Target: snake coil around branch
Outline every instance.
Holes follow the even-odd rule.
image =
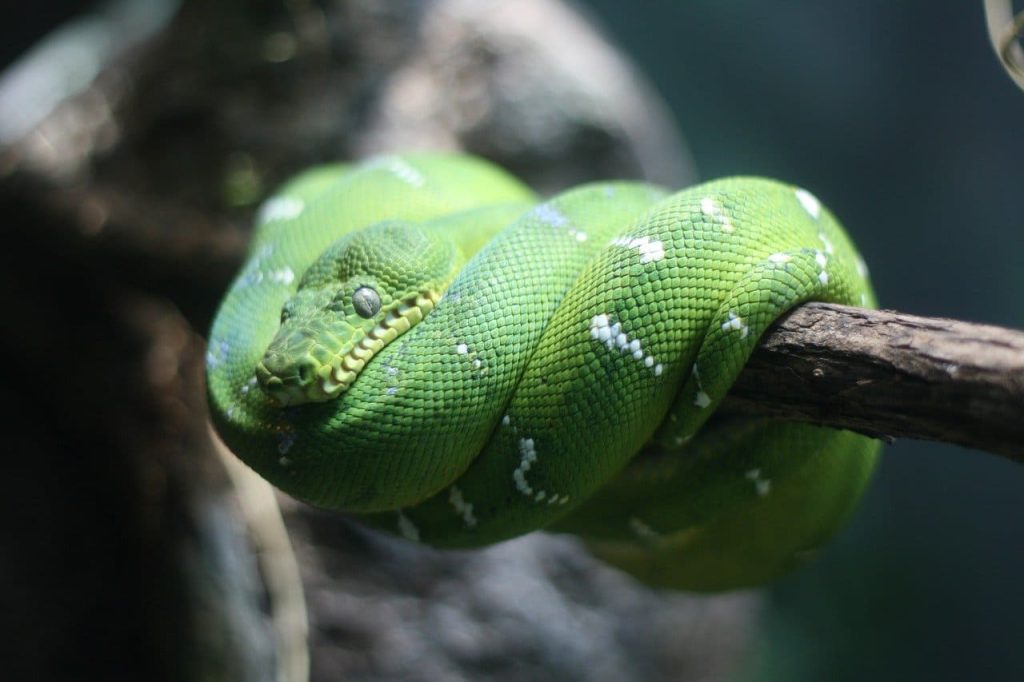
[[[641,182],[606,182],[584,185],[543,201],[505,172],[471,156],[421,154],[375,158],[353,167],[322,167],[303,173],[265,203],[248,259],[222,303],[209,338],[207,373],[214,422],[228,446],[253,469],[290,494],[319,506],[350,512],[372,525],[439,547],[475,547],[543,528],[578,534],[603,558],[650,584],[708,591],[762,583],[804,560],[833,534],[857,502],[875,463],[879,443],[863,435],[806,424],[714,414],[765,330],[785,311],[810,300],[871,306],[875,303],[863,263],[842,227],[809,191],[762,178],[727,178],[673,193]]]

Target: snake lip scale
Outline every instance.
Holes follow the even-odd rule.
[[[853,241],[822,202],[806,189],[758,177],[721,178],[673,193],[639,181],[592,182],[541,201],[517,179],[483,160],[464,155],[426,153],[377,157],[360,163],[312,168],[281,187],[259,213],[249,256],[218,310],[208,341],[207,376],[212,420],[233,453],[281,489],[312,504],[353,514],[371,526],[440,548],[479,547],[539,529],[576,534],[603,560],[653,586],[708,591],[762,584],[807,561],[849,518],[870,479],[880,444],[862,435],[810,425],[715,413],[764,331],[784,312],[809,299],[873,307],[875,298]]]
[[[305,357],[298,362],[289,362],[286,356],[270,349],[256,365],[255,376],[261,389],[281,407],[329,400],[347,389],[355,380],[359,372],[378,351],[417,324],[434,308],[441,295],[433,291],[420,291],[381,311],[380,321],[366,333],[357,335],[338,353],[332,354],[329,362],[317,367]]]

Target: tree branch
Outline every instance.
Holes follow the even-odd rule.
[[[810,302],[790,312],[766,333],[723,406],[727,409],[850,429],[888,440],[899,437],[943,441],[994,452],[1024,464],[1024,332],[960,321]]]

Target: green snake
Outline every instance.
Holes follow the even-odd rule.
[[[222,439],[249,466],[285,492],[317,506],[353,513],[370,525],[441,548],[477,547],[541,529],[580,535],[596,555],[653,586],[714,590],[765,583],[812,555],[848,517],[871,475],[879,444],[862,435],[803,424],[714,414],[766,328],[783,312],[809,299],[872,307],[874,300],[863,263],[842,227],[810,192],[771,180],[749,177],[720,179],[674,193],[640,182],[600,182],[581,186],[542,201],[514,177],[485,161],[465,155],[418,154],[374,158],[353,166],[326,166],[307,171],[285,185],[261,208],[247,261],[222,302],[208,339],[207,374],[212,417]]]

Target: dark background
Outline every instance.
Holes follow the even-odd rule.
[[[1024,222],[1021,164],[1024,152],[1024,95],[1002,70],[987,39],[982,2],[632,2],[593,0],[588,5],[668,100],[688,140],[703,179],[732,174],[764,174],[810,187],[846,224],[866,258],[883,308],[1017,327],[1024,327]],[[1024,680],[1024,469],[993,456],[934,443],[900,442],[887,448],[875,481],[848,530],[812,565],[772,588],[750,680]]]
[[[809,2],[629,2],[590,0],[586,5],[657,86],[674,111],[704,178],[741,173],[774,176],[812,189],[847,225],[866,257],[883,307],[1024,328],[1024,232],[1020,168],[1024,143],[1024,95],[1002,71],[987,41],[981,2],[891,2],[884,0],[840,4]],[[1024,570],[1024,470],[996,457],[938,444],[901,442],[888,447],[877,477],[849,529],[812,565],[772,587],[755,654],[745,672],[748,680],[1023,679],[1024,595],[1019,583]],[[91,2],[52,2],[5,8],[0,62],[5,64],[58,22]]]

